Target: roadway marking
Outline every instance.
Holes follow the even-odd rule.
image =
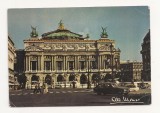
[[[79,91],[76,90],[74,91],[57,91],[53,92],[53,91],[47,93],[53,94],[54,93],[76,93],[81,92],[79,93],[86,92],[94,92],[91,90],[79,90],[81,91],[77,90]],[[35,93],[19,93],[17,94],[9,94],[12,95],[33,95]],[[37,93],[35,94],[39,94],[41,93]]]
[[[67,93],[64,91],[62,91],[62,93]]]
[[[84,91],[79,91],[82,92],[86,92]]]

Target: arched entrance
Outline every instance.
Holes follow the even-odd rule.
[[[62,75],[58,75],[57,78],[57,82],[62,82],[64,80]]]
[[[86,84],[87,82],[87,78],[85,74],[82,74],[80,78],[80,84]]]
[[[72,73],[69,77],[69,81],[75,81],[75,75],[73,74]]]
[[[112,75],[110,74],[106,74],[104,78],[104,81],[107,82],[113,81],[112,80]]]
[[[100,80],[100,76],[97,74],[93,74],[92,77],[92,81],[94,84],[99,82]]]
[[[45,83],[48,83],[46,84],[51,85],[51,83],[52,79],[50,75],[46,75],[45,79]]]
[[[39,82],[39,76],[33,75],[32,75],[31,79],[31,83],[32,85],[38,82]]]

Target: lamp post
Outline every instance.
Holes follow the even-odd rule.
[[[113,51],[113,47],[112,42],[110,46],[111,56],[111,70],[112,82],[114,81],[113,70],[113,53],[112,55]]]

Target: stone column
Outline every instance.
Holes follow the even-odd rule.
[[[101,69],[101,55],[99,55],[99,69]]]
[[[77,69],[77,56],[75,54],[74,61],[74,65],[75,63],[74,68],[76,71]]]
[[[44,71],[44,56],[42,54],[41,59],[41,70]]]
[[[53,60],[54,64],[54,70],[58,69],[56,67],[56,56],[54,56],[54,62]]]
[[[63,68],[62,68],[64,72],[65,70],[65,56],[63,56]]]
[[[29,67],[29,72],[31,70],[31,66],[30,57],[29,55],[28,61]]]
[[[89,69],[90,72],[91,69],[91,59],[90,61],[91,57],[92,56],[89,56],[89,60],[87,61],[89,61],[88,65]]]
[[[102,69],[104,69],[104,55],[102,55]]]
[[[85,61],[85,65],[86,71],[88,68],[88,59],[87,61],[88,57],[89,56],[85,56],[87,57]]]
[[[51,56],[51,60],[50,64],[51,68],[50,70],[53,71],[53,64],[52,61],[53,63],[53,58],[52,57],[54,56]]]
[[[40,62],[41,64],[40,60],[40,56],[38,56],[38,71],[40,71]]]
[[[69,68],[68,64],[69,66],[68,61],[68,56],[66,56],[66,69],[68,72],[68,66]]]
[[[67,67],[66,63],[67,65],[66,60],[66,56],[64,56],[65,61],[64,59],[65,65],[64,69],[65,68],[64,70],[66,71],[67,70],[66,66]]]
[[[26,65],[26,71],[29,71],[29,58],[30,57],[26,56],[26,63],[25,61]]]
[[[77,70],[77,56],[75,54],[74,59],[74,70]]]
[[[79,54],[77,57],[77,69],[78,71],[80,66],[78,65],[80,65],[79,58]]]

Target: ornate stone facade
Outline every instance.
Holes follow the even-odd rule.
[[[97,82],[97,77],[99,80],[99,78],[103,79],[108,74],[113,74],[113,72],[119,69],[120,61],[120,50],[115,48],[115,42],[114,40],[110,40],[107,34],[107,37],[102,37],[98,40],[89,40],[89,35],[86,36],[88,37],[83,37],[83,36],[72,32],[64,28],[64,26],[62,22],[60,22],[57,30],[42,34],[42,38],[35,36],[37,37],[32,37],[26,40],[24,40],[25,54],[25,74],[27,78],[27,84],[31,85],[34,81],[38,81],[42,84],[45,82],[52,86],[53,83],[62,82],[68,82],[77,81],[78,84],[86,84],[88,80],[89,81],[93,82]],[[34,36],[33,33],[32,31],[32,35]]]
[[[9,85],[10,89],[13,89],[15,84],[14,70],[15,56],[16,58],[14,43],[10,37],[8,35],[8,64],[9,78]]]
[[[121,74],[120,79],[125,82],[131,82],[136,81],[134,82],[141,81],[142,71],[143,67],[142,62],[139,62],[135,61],[133,62],[128,62],[120,64],[121,70]]]

